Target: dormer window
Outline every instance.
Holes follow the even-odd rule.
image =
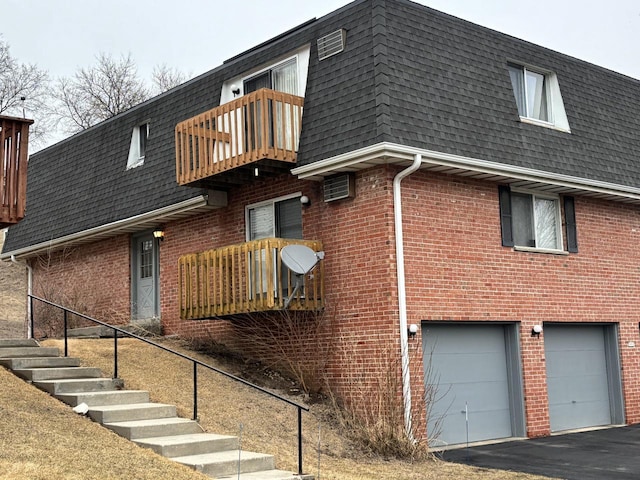
[[[145,160],[149,130],[149,123],[145,123],[134,127],[132,134],[127,165],[127,170],[143,165]]]
[[[568,131],[569,127],[561,96],[557,77],[554,73],[514,64],[508,64],[508,68],[518,111],[521,121]]]

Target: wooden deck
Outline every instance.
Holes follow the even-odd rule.
[[[24,218],[26,199],[27,173],[29,127],[34,120],[4,116],[0,116],[0,156],[2,160],[1,169],[2,167],[0,186],[0,228],[4,228],[18,222]]]
[[[279,252],[286,246],[292,244],[303,244],[316,251],[323,250],[320,241],[293,240],[276,238],[268,238],[182,256],[179,260],[179,290],[181,319],[211,318],[246,313],[283,310],[285,301],[294,288],[295,278],[282,263]],[[319,310],[323,308],[323,265],[321,261],[304,279],[304,288],[300,290],[293,299],[288,308],[292,310]]]
[[[259,169],[263,164],[271,169],[279,164],[289,168],[296,160],[302,118],[303,98],[268,89],[261,89],[177,124],[175,131],[177,182],[183,186],[225,173],[231,183],[241,183],[252,176],[256,167]],[[230,173],[237,172],[236,178]]]

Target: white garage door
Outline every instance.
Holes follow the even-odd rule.
[[[601,325],[563,325],[545,324],[544,334],[547,381],[551,430],[557,431],[612,424],[612,412],[610,402],[610,381],[608,377],[607,355],[605,337],[605,327]]]
[[[437,436],[431,446],[458,444],[514,436],[512,404],[509,365],[511,356],[507,352],[505,325],[453,324],[430,324],[426,321],[423,325],[423,344],[425,379],[428,388],[436,389],[436,393],[432,396],[435,402],[427,407],[429,437]]]

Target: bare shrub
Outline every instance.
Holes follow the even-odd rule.
[[[413,423],[413,432],[406,432],[402,394],[401,360],[398,345],[389,345],[388,338],[369,337],[366,342],[375,345],[376,354],[366,356],[366,361],[353,361],[355,350],[363,347],[362,340],[343,338],[340,344],[339,360],[343,373],[349,380],[345,387],[350,392],[345,401],[335,394],[331,395],[336,416],[347,435],[371,454],[391,458],[407,459],[412,461],[426,458],[429,454],[427,442],[413,434],[420,429],[420,424]],[[412,355],[418,354],[416,350]]]
[[[326,389],[326,370],[333,341],[330,329],[329,313],[325,311],[301,311],[284,310],[280,311],[246,314],[234,320],[234,325],[243,340],[245,352],[254,358],[260,360],[264,365],[292,378],[306,395],[315,395],[323,393]]]
[[[97,305],[108,305],[106,292],[102,291],[94,284],[79,284],[72,281],[77,275],[77,265],[71,260],[77,251],[72,248],[67,248],[54,252],[50,251],[37,257],[35,266],[38,272],[38,282],[34,289],[34,295],[74,311],[91,317],[96,310]],[[35,335],[45,337],[58,337],[63,334],[64,320],[63,310],[39,301],[34,301],[33,310]],[[126,315],[113,309],[102,307],[100,320],[110,324],[119,324],[128,323],[129,319]],[[77,315],[67,314],[67,328],[70,329],[97,325]]]

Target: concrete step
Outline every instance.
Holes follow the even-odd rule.
[[[105,423],[124,422],[136,420],[143,420],[176,417],[176,406],[157,403],[136,403],[134,404],[109,405],[95,406],[90,408],[88,415],[95,421],[99,423]]]
[[[35,339],[0,339],[0,348],[13,347],[35,347],[40,346]]]
[[[111,390],[113,391],[90,392],[80,392],[56,395],[56,398],[72,406],[76,406],[82,403],[86,403],[89,407],[111,405],[145,403],[149,403],[149,393],[146,391],[132,390]]]
[[[0,358],[8,358],[31,357],[59,357],[59,348],[53,347],[25,346],[27,347],[4,347],[0,348]]]
[[[270,455],[245,451],[233,450],[228,451],[196,455],[192,455],[172,458],[175,461],[181,463],[207,475],[217,478],[237,474],[239,468],[241,473],[248,473],[274,470],[274,458]]]
[[[124,383],[121,379],[101,378],[88,378],[84,379],[70,379],[46,380],[33,382],[37,387],[53,395],[57,396],[62,394],[98,391],[108,391],[119,390],[124,387]]]
[[[80,366],[80,360],[76,358],[66,357],[38,357],[34,358],[28,357],[23,357],[21,358],[0,358],[0,364],[12,370],[39,368],[75,367]]]
[[[217,480],[314,480],[314,475],[299,475],[291,472],[279,470],[267,470],[269,471],[264,471],[245,473],[241,473],[238,477],[237,473],[227,476],[221,476],[217,477]]]
[[[196,433],[192,434],[137,439],[133,442],[143,447],[152,449],[155,452],[168,458],[217,452],[238,449],[238,438],[233,436],[220,435],[208,433]]]
[[[198,423],[194,421],[177,417],[170,418],[132,421],[124,422],[108,423],[102,424],[106,427],[112,430],[121,436],[131,440],[152,437],[179,435],[195,433],[202,433],[202,429]]]
[[[13,372],[17,375],[25,379],[35,382],[49,380],[74,379],[99,378],[102,377],[101,369],[89,367],[60,367],[58,368],[42,368],[20,369],[14,369]]]

